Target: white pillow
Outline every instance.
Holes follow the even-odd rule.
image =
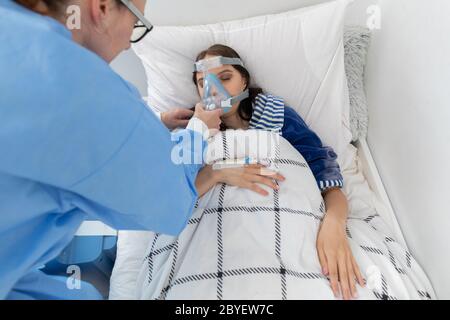
[[[190,108],[200,100],[192,80],[192,65],[198,53],[216,43],[230,46],[238,52],[252,77],[254,86],[261,87],[264,91],[284,98],[287,105],[293,107],[313,130],[317,133],[325,144],[330,146],[341,156],[352,138],[349,128],[349,98],[344,66],[343,23],[348,0],[338,0],[279,14],[256,17],[237,21],[190,27],[155,27],[151,34],[133,48],[144,64],[148,79],[148,88],[149,104],[155,111],[165,111],[178,107]]]

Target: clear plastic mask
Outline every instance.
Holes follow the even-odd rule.
[[[219,108],[223,108],[224,112],[228,112],[232,106],[231,101],[232,97],[229,93],[224,87],[221,82],[215,74],[210,73],[206,73],[204,77],[204,87],[203,102],[207,110],[213,110]]]

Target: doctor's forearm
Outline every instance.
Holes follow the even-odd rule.
[[[335,188],[327,191],[323,195],[324,199],[326,208],[326,215],[336,219],[345,226],[347,221],[348,213],[348,202],[346,197],[343,192],[339,189]]]

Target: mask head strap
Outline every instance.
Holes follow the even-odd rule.
[[[229,110],[233,105],[249,97],[249,91],[248,89],[244,91],[240,94],[240,95],[232,97],[224,101],[222,101],[221,106],[221,107],[225,109],[225,111]]]
[[[194,64],[194,72],[207,72],[208,70],[223,66],[224,65],[239,65],[243,67],[244,67],[244,65],[241,59],[237,58],[231,58],[219,56],[211,58],[200,60]]]

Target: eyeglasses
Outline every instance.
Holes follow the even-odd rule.
[[[122,4],[124,4],[138,19],[139,20],[134,27],[134,28],[130,41],[132,43],[136,43],[143,39],[153,28],[153,26],[144,16],[140,11],[131,1],[132,0],[120,0]]]

